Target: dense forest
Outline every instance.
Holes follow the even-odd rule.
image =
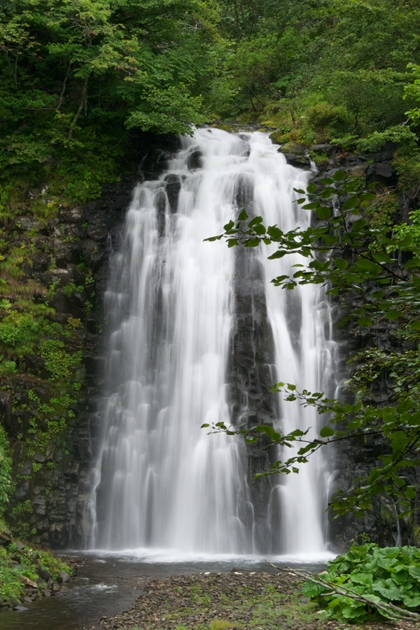
[[[372,386],[386,374],[389,390],[388,409],[400,409],[391,417],[384,412],[374,420],[388,426],[383,432],[400,460],[382,463],[393,471],[378,487],[378,468],[373,468],[369,494],[356,493],[343,507],[369,509],[374,495],[381,491],[397,497],[412,532],[411,542],[419,543],[416,486],[395,469],[418,465],[419,415],[418,303],[415,262],[420,254],[419,210],[420,170],[420,6],[411,0],[165,0],[3,0],[0,9],[0,328],[0,384],[3,408],[10,408],[15,424],[0,426],[0,514],[17,535],[36,538],[37,532],[29,520],[33,507],[28,499],[11,499],[18,483],[31,481],[43,468],[52,473],[55,464],[47,454],[52,443],[59,442],[66,455],[68,446],[61,438],[73,420],[85,381],[82,355],[84,322],[95,305],[92,270],[83,260],[77,264],[78,281],[64,283],[57,271],[57,251],[47,251],[47,287],[32,273],[48,224],[69,244],[79,239],[76,232],[69,234],[57,218],[62,212],[101,197],[103,187],[134,173],[145,135],[191,134],[194,125],[207,123],[229,129],[248,124],[269,131],[273,140],[290,153],[307,151],[319,166],[328,164],[328,154],[310,151],[314,145],[336,146],[344,153],[373,154],[392,142],[392,164],[396,177],[391,186],[378,185],[367,192],[361,179],[346,189],[340,174],[335,181],[346,204],[364,216],[350,243],[356,261],[350,273],[345,262],[331,269],[312,268],[310,281],[332,283],[332,294],[357,288],[364,296],[373,281],[395,288],[395,293],[380,293],[358,311],[356,325],[367,329],[382,319],[398,322],[392,352],[385,354],[369,347],[354,367],[353,390],[372,403]],[[354,430],[372,428],[372,408],[349,407],[317,398],[309,404],[325,404],[321,411],[335,413],[342,424],[352,414]],[[62,318],[57,312],[55,300],[58,290],[65,296],[82,295],[83,308],[79,317]],[[324,181],[325,192],[313,189],[312,209],[324,220],[319,199],[330,199],[332,181]],[[11,452],[32,465],[16,472]],[[323,234],[316,231],[305,245],[310,248]],[[392,255],[398,249],[401,265],[395,272]],[[296,251],[296,240],[278,246]],[[264,233],[249,227],[254,241]],[[357,255],[371,263],[357,266]],[[280,242],[273,231],[269,238]]]
[[[414,141],[420,60],[418,38],[420,12],[415,3],[374,1],[268,2],[157,2],[119,1],[38,2],[34,0],[1,3],[1,80],[2,208],[10,208],[28,186],[48,183],[52,205],[60,198],[71,202],[84,201],[100,194],[100,184],[120,176],[131,165],[139,132],[190,133],[191,124],[220,120],[263,123],[274,129],[277,142],[332,142],[348,148],[370,149],[389,138],[404,146]]]

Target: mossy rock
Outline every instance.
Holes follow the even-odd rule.
[[[280,150],[282,151],[280,152],[291,154],[300,155],[304,156],[308,149],[309,148],[305,145],[300,143],[293,142],[289,142],[287,143],[282,145]]]

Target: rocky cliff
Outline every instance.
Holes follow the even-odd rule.
[[[18,325],[26,345],[17,340],[0,377],[0,420],[9,436],[12,449],[16,487],[8,515],[9,522],[22,534],[35,541],[58,546],[80,546],[88,534],[90,525],[85,515],[85,504],[90,486],[89,470],[97,433],[99,400],[101,395],[104,359],[102,298],[106,287],[109,255],[119,244],[120,228],[136,181],[157,176],[176,147],[176,141],[166,138],[161,142],[151,142],[138,157],[139,171],[120,182],[104,186],[101,197],[82,207],[58,206],[47,212],[50,202],[47,190],[32,190],[21,215],[2,227],[8,239],[3,248],[2,278],[3,315],[0,327],[0,341],[7,341],[7,323]],[[272,336],[267,316],[258,261],[238,253],[236,264],[235,299],[235,326],[231,340],[231,357],[228,367],[232,420],[243,418],[245,407],[250,420],[272,421],[276,414],[275,402],[268,390],[276,379],[268,367],[274,363]],[[388,145],[378,154],[354,154],[332,145],[317,145],[310,148],[289,144],[283,150],[289,162],[302,168],[313,168],[312,159],[318,168],[317,179],[340,168],[354,176],[380,182],[386,190],[393,191],[397,180],[393,162],[394,145]],[[337,546],[341,547],[364,530],[375,540],[389,544],[396,540],[397,530],[393,505],[378,504],[374,511],[359,521],[351,517],[331,522],[331,536]],[[350,444],[335,451],[336,489],[347,488],[358,471],[363,471],[375,455],[379,444]],[[368,332],[364,329],[341,330],[338,326],[336,335],[342,349],[340,368],[342,379],[348,374],[347,357],[357,349],[380,343],[386,348],[395,343],[390,326]],[[270,457],[265,450],[249,449],[249,471],[254,472],[267,465]],[[414,200],[403,193],[396,200],[395,210],[404,221]],[[254,503],[266,506],[268,485],[254,486]],[[337,323],[345,310],[356,306],[351,300],[337,301],[334,308]],[[175,209],[179,182],[167,181],[168,195]],[[379,383],[377,395],[378,405],[386,400],[386,391]],[[246,189],[238,188],[241,206]],[[251,284],[242,281],[245,276],[252,279]],[[402,538],[409,536],[402,526]],[[33,206],[45,213],[32,211]]]

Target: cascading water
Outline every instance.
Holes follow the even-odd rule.
[[[247,450],[241,439],[220,434],[210,436],[200,428],[203,423],[230,422],[232,408],[227,377],[232,331],[235,327],[235,281],[239,248],[228,249],[224,243],[204,243],[205,238],[223,232],[223,226],[235,216],[244,197],[249,212],[264,216],[264,221],[285,230],[307,223],[311,217],[295,204],[293,188],[306,186],[308,174],[290,166],[264,133],[231,134],[215,129],[199,129],[192,138],[182,139],[182,148],[159,180],[138,185],[127,216],[121,250],[111,259],[112,275],[105,298],[109,337],[106,404],[90,504],[93,523],[91,546],[110,549],[163,548],[188,553],[250,554],[275,549],[292,553],[316,553],[325,550],[326,466],[320,455],[297,474],[270,485],[264,518],[266,543],[256,536],[258,509],[247,468]],[[296,288],[292,293],[273,287],[269,278],[287,272],[296,260],[282,259],[277,265],[266,260],[267,253],[247,249],[245,254],[265,268],[265,299],[272,332],[270,338],[279,378],[317,392],[331,377],[334,348],[327,301],[318,287]],[[279,421],[285,431],[296,427],[316,426],[316,416],[288,403],[282,408]],[[264,292],[264,272],[258,289]],[[238,192],[238,187],[248,189],[247,196]],[[277,370],[272,365],[273,383]]]

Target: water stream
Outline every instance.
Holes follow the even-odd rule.
[[[170,562],[161,562],[161,554],[151,554],[145,559],[141,553],[122,554],[118,553],[93,553],[81,554],[77,552],[79,559],[84,561],[75,579],[68,583],[65,592],[24,605],[19,611],[0,611],[0,630],[79,630],[83,627],[98,628],[100,618],[104,616],[110,617],[129,609],[142,592],[142,587],[149,578],[163,578],[173,575],[188,575],[203,572],[227,572],[232,570],[265,571],[271,572],[264,559],[255,556],[217,559],[208,557],[200,560],[179,562],[174,556]],[[325,567],[321,564],[309,565],[299,565],[299,567],[319,571]]]
[[[112,274],[105,299],[109,345],[106,395],[99,451],[93,472],[93,491],[88,505],[93,523],[90,548],[165,550],[182,554],[256,554],[280,548],[282,553],[316,557],[325,553],[327,541],[326,511],[329,465],[321,453],[297,474],[271,483],[266,513],[262,516],[250,488],[246,449],[241,439],[220,434],[208,436],[201,424],[221,421],[230,424],[231,414],[227,368],[235,319],[235,279],[238,275],[238,248],[228,249],[223,242],[205,243],[204,238],[223,232],[223,227],[246,205],[247,211],[284,230],[308,224],[311,216],[295,203],[294,187],[304,188],[310,175],[287,164],[284,157],[263,132],[232,134],[216,129],[198,129],[192,138],[183,138],[181,149],[159,180],[138,185],[126,218],[122,245],[111,261]],[[260,268],[259,291],[263,291],[271,333],[271,376],[317,392],[332,386],[335,352],[328,301],[319,287],[302,287],[290,292],[273,287],[270,278],[288,272],[298,258],[267,261],[268,251],[246,250]],[[314,412],[277,400],[275,421],[283,431],[317,425]],[[255,535],[258,518],[265,520],[267,544]]]

